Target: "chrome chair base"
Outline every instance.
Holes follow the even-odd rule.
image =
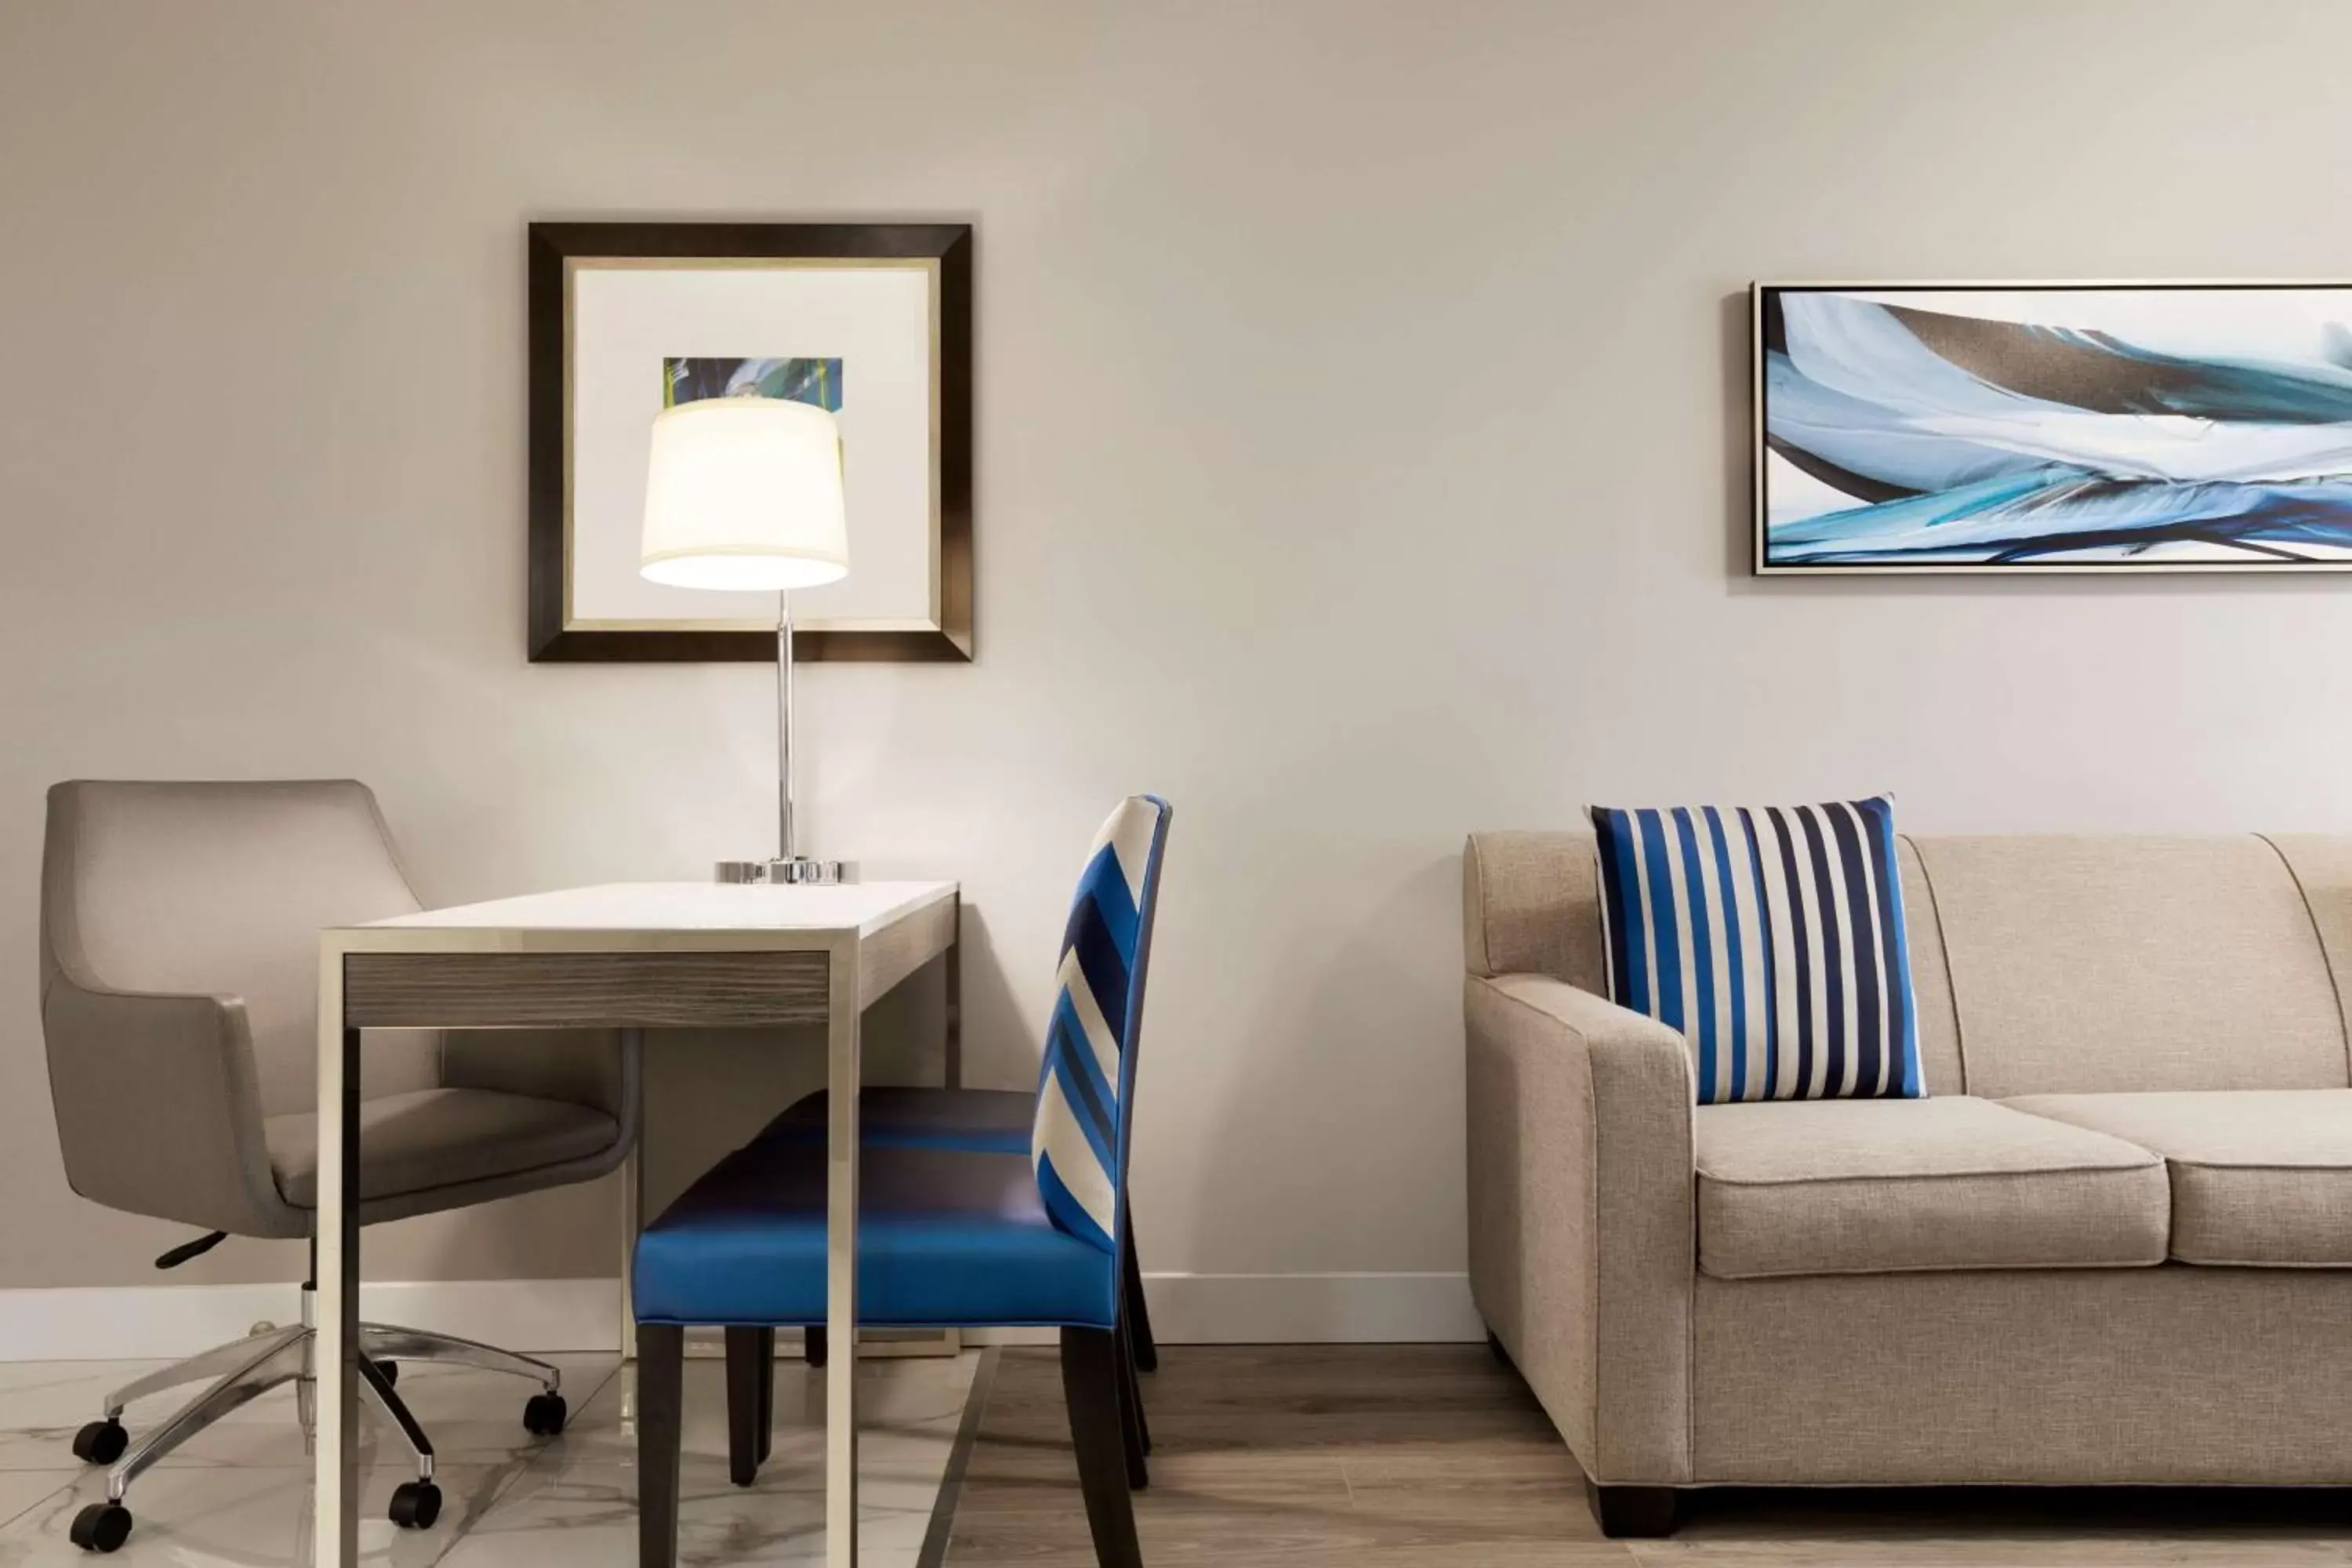
[[[79,1429],[72,1446],[84,1461],[109,1465],[106,1502],[86,1508],[72,1532],[79,1545],[110,1552],[127,1536],[131,1523],[122,1503],[132,1481],[164,1457],[253,1398],[292,1382],[307,1453],[315,1442],[317,1332],[310,1321],[311,1291],[304,1289],[302,1324],[263,1331],[150,1373],[114,1391],[105,1402],[101,1419]],[[561,1432],[567,1417],[559,1368],[541,1361],[460,1338],[404,1327],[362,1322],[359,1331],[361,1399],[410,1452],[416,1478],[396,1489],[390,1510],[394,1523],[409,1528],[428,1528],[440,1510],[433,1445],[394,1388],[399,1362],[417,1362],[460,1365],[526,1378],[541,1387],[525,1406],[524,1425],[532,1434],[550,1437]],[[164,1390],[208,1381],[203,1393],[132,1442],[120,1419],[129,1405]]]

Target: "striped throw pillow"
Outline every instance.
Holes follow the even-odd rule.
[[[1916,1098],[1924,1094],[1890,797],[1789,807],[1593,808],[1611,998],[1683,1032],[1696,1053],[1700,1103],[1843,1098]]]

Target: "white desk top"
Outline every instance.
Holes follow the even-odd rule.
[[[354,931],[664,932],[776,932],[876,934],[918,910],[957,894],[955,882],[895,881],[825,886],[730,885],[700,882],[621,883],[560,890],[418,912],[348,929]]]

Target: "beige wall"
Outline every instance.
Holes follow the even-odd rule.
[[[1745,283],[1759,277],[2346,276],[2352,8],[2323,4],[822,4],[5,0],[0,21],[0,1284],[134,1281],[174,1232],[91,1209],[62,1186],[38,1052],[32,923],[42,786],[60,776],[354,774],[373,781],[428,896],[453,900],[594,879],[678,876],[767,839],[771,746],[762,668],[531,667],[522,661],[522,226],[530,216],[941,215],[979,224],[980,663],[969,668],[817,668],[803,679],[812,831],[877,870],[961,876],[977,911],[974,1077],[1028,1078],[1072,861],[1112,796],[1151,786],[1179,805],[1142,1090],[1138,1208],[1154,1268],[1250,1273],[1459,1269],[1463,1261],[1455,850],[1470,826],[1560,822],[1586,797],[1803,796],[1893,787],[1917,827],[2348,826],[2352,580],[1754,583],[1740,577]],[[370,1268],[408,1277],[603,1272],[614,1255],[607,1192],[409,1228]],[[226,1247],[195,1278],[256,1277],[289,1258]]]

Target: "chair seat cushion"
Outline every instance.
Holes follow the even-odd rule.
[[[2168,1203],[2162,1161],[2125,1140],[1973,1098],[1955,1096],[1908,1101],[1835,1100],[1706,1106],[1696,1112],[1699,1264],[1704,1273],[1726,1279],[1905,1271],[2153,1265],[2166,1258]]]
[[[1033,1091],[879,1086],[862,1089],[859,1098],[860,1142],[867,1145],[956,1148],[1029,1154],[1037,1099]],[[768,1124],[756,1141],[823,1142],[826,1135],[829,1101],[827,1091],[821,1089],[795,1102]]]
[[[2031,1114],[2126,1139],[2164,1156],[2172,1189],[2171,1257],[2181,1262],[2221,1266],[2352,1268],[2352,1089],[2315,1089],[2137,1092],[2022,1097],[2004,1103]]]
[[[532,1096],[472,1089],[437,1088],[370,1098],[362,1102],[360,1119],[361,1199],[371,1201],[488,1180],[591,1157],[610,1150],[620,1132],[614,1118],[589,1107]],[[265,1119],[265,1139],[276,1184],[288,1204],[299,1208],[316,1207],[317,1134],[315,1113],[288,1113]]]
[[[881,1326],[1071,1325],[1113,1327],[1115,1257],[1055,1227],[1045,1214],[1029,1154],[926,1148],[866,1146],[861,1152],[858,1253],[861,1323]],[[747,1144],[691,1186],[639,1237],[634,1261],[634,1303],[638,1321],[688,1324],[805,1325],[824,1321],[826,1307],[826,1177],[824,1148],[814,1143],[772,1141]]]

